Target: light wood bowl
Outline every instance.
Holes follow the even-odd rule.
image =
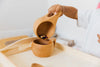
[[[47,41],[42,39],[39,39],[37,38],[33,40],[32,45],[32,50],[35,56],[42,57],[48,57],[52,55],[54,51],[55,45],[55,41],[51,40]]]

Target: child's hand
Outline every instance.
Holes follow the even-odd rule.
[[[61,17],[63,14],[63,6],[58,4],[52,6],[48,9],[48,13],[52,15],[52,14],[57,13],[61,11],[62,11]]]
[[[98,34],[97,35],[99,44],[100,42],[100,35]]]
[[[48,9],[48,12],[49,16],[55,15],[53,14],[60,12],[58,11],[62,11],[61,17],[64,13],[65,16],[75,19],[78,19],[78,13],[77,15],[78,11],[76,8],[69,6],[64,6],[57,4],[52,6]]]

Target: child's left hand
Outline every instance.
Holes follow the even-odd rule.
[[[100,34],[97,34],[98,40],[99,44],[100,42]]]

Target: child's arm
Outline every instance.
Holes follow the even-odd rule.
[[[69,6],[63,6],[63,13],[64,15],[74,19],[78,19],[77,12],[78,14],[78,10],[76,8]]]
[[[49,14],[50,13],[56,13],[54,12],[58,13],[56,12],[62,11],[62,16],[64,14],[66,16],[71,18],[76,19],[78,18],[77,14],[78,10],[76,8],[69,6],[64,6],[57,4],[52,6],[48,9]]]
[[[90,23],[91,18],[94,16],[94,11],[92,10],[79,10],[73,7],[69,6],[65,6],[57,4],[52,6],[48,9],[49,14],[53,15],[51,14],[54,13],[52,14],[57,13],[60,11],[62,11],[62,13],[61,17],[64,13],[64,15],[73,19],[76,19],[78,21],[77,25],[84,28],[87,28],[89,23]]]

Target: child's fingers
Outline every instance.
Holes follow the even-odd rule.
[[[100,35],[98,34],[97,35],[97,36],[100,40]]]
[[[60,5],[58,7],[57,5],[56,11],[57,13],[61,11],[62,9]]]
[[[53,11],[49,9],[48,11],[48,15],[49,17],[53,15],[54,15],[54,11]]]
[[[56,7],[58,6],[55,5],[51,6],[48,10],[49,13],[55,13],[56,9]]]
[[[58,12],[62,11],[61,17],[63,14],[63,10],[62,12],[63,9],[61,5],[59,5],[56,9],[56,13],[60,13]]]
[[[52,8],[50,9],[48,9],[48,13],[53,13],[54,12]]]

